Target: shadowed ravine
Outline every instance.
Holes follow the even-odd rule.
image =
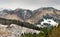
[[[36,30],[40,30],[40,28],[32,24],[26,23],[27,22],[22,22],[18,20],[14,20],[10,19],[0,18],[0,24],[11,26],[9,25],[14,24],[24,27],[25,27]]]

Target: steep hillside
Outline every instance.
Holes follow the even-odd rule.
[[[0,18],[0,24],[7,25],[8,25],[8,29],[9,28],[11,24],[16,24],[16,25],[28,28],[38,30],[40,30],[40,28],[32,24],[30,24],[26,22],[22,22],[18,20],[12,19],[10,19]]]
[[[16,14],[24,20],[28,19],[28,17],[29,19],[32,14],[32,11],[27,9],[22,9],[18,8],[14,10],[15,15]]]
[[[60,37],[60,23],[58,27],[53,27],[51,31],[48,33],[47,37]]]
[[[14,19],[22,21],[24,21],[29,18],[30,18],[31,14],[32,16],[32,11],[27,9],[22,9],[18,8],[14,10],[8,9],[4,9],[0,10],[0,17],[8,19]]]
[[[3,18],[9,19],[18,20],[23,22],[22,18],[20,17],[16,14],[6,14]]]
[[[50,19],[54,18],[52,19],[58,19],[59,21],[60,17],[60,10],[55,9],[51,7],[47,7],[45,8],[46,7],[42,8],[32,11],[35,13],[26,21],[33,24],[36,23],[43,18],[45,18],[48,17],[46,18],[53,17]]]

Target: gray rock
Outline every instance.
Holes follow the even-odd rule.
[[[31,34],[36,33],[38,34],[40,31],[35,30],[23,27],[13,24],[12,23],[8,29],[7,26],[8,25],[4,25],[0,24],[0,37],[21,37],[21,34],[28,33],[33,33]]]

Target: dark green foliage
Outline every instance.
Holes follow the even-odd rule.
[[[34,34],[28,33],[24,33],[24,36],[22,33],[22,37],[38,37],[38,36],[35,32]]]

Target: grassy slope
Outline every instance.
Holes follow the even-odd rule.
[[[60,23],[58,27],[54,27],[51,31],[52,32],[49,32],[47,37],[60,37]]]

